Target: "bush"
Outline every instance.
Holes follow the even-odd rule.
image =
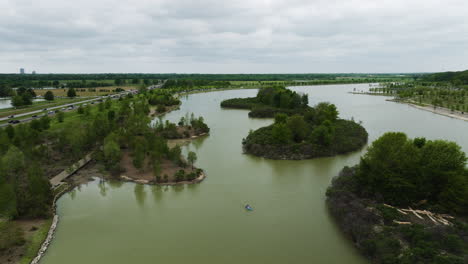
[[[376,208],[380,211],[384,219],[386,224],[391,224],[393,220],[395,220],[399,218],[400,214],[395,208],[392,208],[379,204]]]
[[[156,110],[158,113],[162,113],[166,111],[166,107],[163,105],[158,105]]]
[[[184,181],[185,179],[185,171],[181,169],[181,170],[178,171],[175,175],[176,180],[177,182]]]
[[[17,226],[13,222],[5,221],[0,220],[0,250],[3,250],[8,249],[14,246],[19,246],[24,244],[25,243],[23,231]]]

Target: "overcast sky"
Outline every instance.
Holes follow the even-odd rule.
[[[300,0],[75,0],[0,0],[0,73],[17,72],[23,66],[27,72],[50,73],[140,72],[155,73],[161,72],[194,73],[292,73],[329,72],[429,72],[468,69],[468,0],[460,0]]]

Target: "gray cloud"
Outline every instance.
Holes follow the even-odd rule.
[[[268,72],[408,72],[458,70],[468,68],[468,18],[468,2],[457,0],[440,1],[430,0],[386,0],[382,1],[360,0],[288,0],[242,0],[230,1],[208,0],[136,0],[131,2],[122,0],[86,0],[76,1],[44,0],[40,1],[18,0],[0,1],[0,72],[16,72],[19,67],[40,72],[210,72],[215,73]]]

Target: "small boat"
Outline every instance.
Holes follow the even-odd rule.
[[[245,204],[245,209],[249,211],[253,211],[253,209],[248,203],[246,206]]]

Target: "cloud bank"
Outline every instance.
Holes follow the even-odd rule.
[[[468,2],[460,0],[435,1],[431,0],[380,0],[287,0],[201,0],[197,1],[181,0],[82,0],[78,1],[46,0],[37,1],[23,0],[0,1],[0,72],[17,72],[20,67],[41,72],[77,72],[81,73],[104,72],[177,72],[222,73],[281,73],[304,72],[418,72],[468,69]]]

